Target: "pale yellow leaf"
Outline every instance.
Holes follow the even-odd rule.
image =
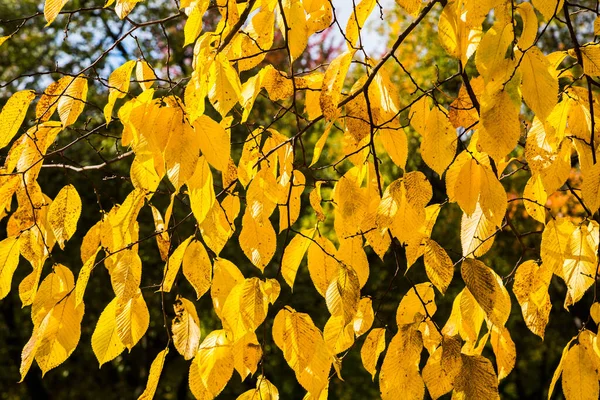
[[[175,316],[172,322],[171,328],[173,343],[178,352],[187,360],[192,359],[195,355],[200,343],[201,330],[200,329],[200,322],[194,304],[190,301],[182,297],[178,297],[174,305]]]

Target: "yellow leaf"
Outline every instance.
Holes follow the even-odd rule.
[[[581,193],[583,200],[589,209],[594,213],[600,208],[600,164],[595,164],[585,172],[582,187],[582,193]]]
[[[213,268],[213,281],[211,287],[211,296],[215,312],[219,318],[223,319],[223,307],[228,296],[232,289],[239,283],[244,281],[243,275],[235,265],[226,259],[218,258],[215,261]]]
[[[381,128],[379,131],[379,137],[386,151],[393,162],[400,168],[405,169],[406,163],[408,156],[408,142],[406,134],[403,129],[397,129]]]
[[[193,71],[191,75],[190,80],[186,87],[184,95],[185,103],[185,109],[189,118],[189,122],[193,124],[198,117],[204,114],[205,110],[205,99],[208,93],[208,77],[202,75],[197,71]]]
[[[138,60],[136,64],[136,79],[141,87],[144,91],[150,88],[153,84],[157,77],[154,71],[147,61],[143,60]]]
[[[339,354],[351,348],[355,341],[355,337],[352,324],[346,324],[342,315],[332,315],[327,322],[323,330],[323,336],[332,354]]]
[[[167,171],[166,172],[169,179],[176,189],[179,189],[183,184],[192,179],[197,169],[197,164],[199,160],[200,144],[199,136],[189,124],[183,119],[183,115],[180,109],[173,109],[171,122],[170,126],[169,139],[164,150],[164,159]]]
[[[228,333],[232,334],[233,340],[237,341],[249,332],[254,332],[262,323],[266,317],[269,302],[261,288],[261,281],[255,277],[249,278],[239,283],[232,288],[227,297],[223,306],[223,325]]]
[[[340,264],[337,275],[330,283],[325,296],[327,307],[331,314],[343,317],[344,324],[351,322],[357,312],[360,299],[360,286],[357,274],[352,267],[347,266]]]
[[[597,374],[597,359],[595,363],[589,352],[586,351],[584,345],[580,344],[574,344],[568,351],[564,360],[562,375],[562,388],[566,399],[597,399],[600,395],[599,384]],[[592,356],[598,358],[594,352]]]
[[[46,26],[49,26],[55,19],[68,1],[69,0],[46,0],[44,4],[44,16],[47,22]]]
[[[292,288],[296,277],[297,271],[303,258],[309,247],[313,243],[312,239],[316,230],[314,229],[302,231],[294,237],[286,247],[284,251],[281,266],[281,274],[288,285]]]
[[[195,356],[200,343],[201,330],[200,329],[200,322],[194,304],[190,301],[179,296],[174,304],[175,315],[171,327],[173,343],[178,352],[187,360],[191,359]]]
[[[500,399],[498,392],[498,379],[491,363],[487,358],[479,355],[467,355],[461,354],[462,364],[460,371],[455,380],[453,397],[460,399],[472,399],[493,400]]]
[[[256,219],[247,210],[242,219],[242,228],[239,237],[239,244],[247,258],[262,272],[274,255],[276,248],[276,234],[271,223],[267,217],[263,216]]]
[[[341,90],[347,73],[355,51],[346,51],[335,58],[329,65],[325,73],[323,80],[323,84],[320,97],[320,103],[322,112],[326,119],[331,120],[337,116],[338,112],[338,104],[341,97]]]
[[[483,212],[478,202],[477,206],[471,217],[464,213],[461,220],[461,237],[462,253],[464,257],[479,257],[486,253],[492,246],[495,238],[495,234],[497,230],[496,225]]]
[[[418,15],[421,7],[421,0],[396,0],[396,1],[409,15],[416,16]]]
[[[325,131],[324,131],[315,144],[315,146],[313,150],[313,155],[312,160],[310,166],[312,166],[318,162],[328,138],[331,128],[334,125],[330,123],[331,124],[327,124]]]
[[[182,264],[183,274],[190,283],[196,292],[197,298],[198,299],[205,293],[207,292],[210,287],[212,279],[212,266],[207,252],[202,243],[196,240],[192,240],[186,248],[183,258]]]
[[[227,170],[230,157],[230,136],[229,132],[216,122],[210,118],[204,115],[196,119],[193,126],[199,139],[199,146],[202,154],[210,164],[216,169],[223,172]]]
[[[435,106],[428,115],[425,127],[426,134],[423,136],[421,144],[421,156],[428,166],[441,176],[446,169],[454,159],[458,140],[455,129],[453,128],[444,112],[441,111]]]
[[[600,76],[600,46],[595,43],[588,43],[581,46],[580,49],[583,61],[583,70],[585,74],[592,76]],[[569,49],[569,55],[574,56],[575,54],[574,49]]]
[[[274,342],[281,349],[288,364],[294,371],[298,382],[310,393],[317,398],[327,386],[332,362],[328,348],[321,333],[308,314],[299,313],[290,307],[286,307],[279,311],[274,320],[272,329]]]
[[[361,0],[359,3],[352,7],[353,8],[348,19],[346,26],[346,32],[345,37],[347,45],[350,51],[356,46],[360,36],[360,30],[364,27],[366,20],[373,10],[376,4],[376,0]],[[362,46],[362,38],[358,45]]]
[[[424,260],[425,270],[429,279],[442,294],[445,294],[447,288],[452,280],[454,272],[454,267],[452,261],[444,249],[436,242],[430,239],[425,240]]]
[[[517,44],[519,49],[527,49],[531,50],[533,45],[534,45],[537,34],[538,26],[538,19],[533,7],[532,7],[531,3],[521,3],[516,6],[516,10],[520,15],[523,22],[523,29],[520,37]]]
[[[438,36],[441,44],[449,55],[457,59],[461,60],[462,64],[466,65],[468,60],[476,50],[482,36],[482,31],[481,26],[474,26],[470,29],[466,22],[462,17],[462,11],[457,7],[461,7],[461,2],[449,2],[444,8],[439,20],[438,27]],[[420,0],[415,3],[420,7]],[[466,16],[471,16],[468,12]]]
[[[304,175],[298,170],[293,170],[292,179],[292,183],[288,182],[286,187],[283,190],[284,196],[280,204],[284,204],[278,206],[280,217],[279,227],[281,232],[293,225],[299,217],[301,209],[301,196],[305,189],[306,179]],[[291,186],[288,190],[288,188],[291,183]]]
[[[478,145],[482,151],[490,155],[495,161],[499,162],[515,148],[521,133],[521,128],[519,118],[519,106],[513,100],[508,92],[503,90],[493,95],[483,96],[481,103],[481,119],[482,129],[479,129],[479,136]]]
[[[335,258],[336,250],[335,245],[327,238],[319,235],[309,247],[308,251],[307,262],[310,276],[317,291],[324,297],[325,297],[329,284],[334,278],[338,271],[339,263]]]
[[[557,104],[558,92],[558,78],[552,76],[549,71],[550,64],[539,48],[534,46],[524,53],[520,68],[523,75],[521,85],[524,100],[531,109],[541,121],[545,121]]]
[[[285,72],[277,70],[271,66],[264,67],[264,77],[262,81],[262,85],[267,91],[269,98],[274,101],[284,100],[292,96],[294,92],[294,88],[293,81],[289,78]]]
[[[364,368],[371,374],[373,382],[375,377],[377,364],[380,354],[384,351],[386,346],[385,337],[385,328],[375,328],[367,336],[361,349],[361,358]]]
[[[449,106],[450,110],[448,115],[451,122],[455,128],[474,126],[479,120],[479,115],[477,110],[474,105],[464,83],[459,90],[458,96]],[[470,85],[475,95],[476,99],[480,99],[483,91],[484,82],[482,77],[480,76],[470,80]],[[428,96],[424,96],[425,99]]]
[[[572,305],[581,299],[586,291],[594,282],[596,274],[598,243],[595,238],[598,238],[598,225],[595,221],[591,221],[589,225],[583,224],[577,227],[570,235],[566,249],[564,263],[562,267],[563,276],[568,290],[565,300],[565,307]]]
[[[12,35],[8,35],[10,36],[0,36],[0,46],[9,39],[10,39]]]
[[[379,379],[379,383],[382,400],[389,400],[396,399],[400,392],[404,398],[411,399],[420,399],[424,397],[425,393],[424,383],[419,371],[419,361],[423,346],[422,337],[413,325],[399,327],[398,333],[392,339],[388,347],[381,369]]]
[[[68,77],[64,77],[59,80],[49,85],[44,92],[36,106],[36,117],[42,122],[48,121],[52,116],[58,105],[59,98],[63,93],[69,81]]]
[[[201,156],[197,161],[194,172],[190,178],[186,182],[188,190],[188,194],[190,199],[190,205],[197,223],[202,224],[205,219],[213,207],[220,207],[219,203],[215,200],[215,196],[213,184],[213,177],[205,157]]]
[[[309,199],[311,206],[315,212],[318,221],[323,222],[326,218],[321,203],[322,199],[321,194],[321,186],[323,182],[317,181],[315,184],[315,188],[310,192]]]
[[[576,227],[568,218],[557,218],[549,221],[542,235],[540,254],[544,264],[552,272],[562,277],[563,265],[569,251],[569,239],[573,233]]]
[[[203,23],[202,18],[208,8],[209,4],[209,0],[203,0],[199,1],[195,1],[190,12],[188,12],[188,18],[185,24],[184,31],[185,40],[183,47],[187,46],[189,44],[194,43],[201,32]]]
[[[308,43],[308,35],[309,35],[304,8],[300,0],[282,0],[282,10],[285,17],[286,27],[282,22],[279,26],[286,40],[287,46],[289,50],[289,54],[292,61],[298,59],[302,54]]]
[[[232,376],[234,368],[234,360],[231,343],[227,338],[224,330],[217,330],[210,333],[202,342],[190,367],[189,382],[192,393],[196,398],[203,399],[211,399],[217,396],[223,389]]]
[[[233,233],[234,229],[233,223],[229,221],[232,217],[227,215],[224,210],[225,208],[227,198],[221,203],[215,200],[204,220],[200,225],[200,230],[203,239],[207,246],[217,255],[219,254]],[[232,202],[237,209],[235,216],[237,216],[237,212],[239,212],[239,200],[236,196],[232,196]]]
[[[401,300],[397,310],[396,321],[399,327],[412,324],[417,321],[420,322],[434,315],[437,309],[435,302],[435,295],[432,283],[419,283],[409,289],[405,296]]]
[[[475,61],[477,69],[487,83],[495,69],[504,69],[503,61],[508,49],[512,44],[513,39],[514,40],[512,23],[506,23],[506,21],[497,20],[493,26],[484,34],[479,44],[475,57]]]
[[[552,306],[548,292],[548,288],[552,275],[552,271],[544,264],[540,266],[535,262],[530,260],[523,263],[516,269],[513,291],[521,308],[524,320],[528,328],[535,334],[543,338],[546,326],[548,322],[550,313]]]
[[[44,279],[32,307],[32,319],[34,323],[34,330],[31,338],[23,350],[22,356],[21,373],[23,379],[29,368],[34,357],[42,371],[43,375],[49,370],[57,366],[66,360],[74,350],[79,341],[81,330],[80,326],[84,311],[83,305],[75,308],[75,297],[73,291],[74,282],[73,275],[69,269],[59,264],[55,264],[53,272]]]
[[[526,210],[529,215],[536,220],[542,223],[545,223],[546,217],[546,211],[545,207],[548,197],[543,185],[541,177],[537,174],[531,176],[526,185],[523,192],[523,203]]]
[[[67,185],[61,189],[50,206],[48,212],[48,222],[52,230],[61,249],[64,249],[64,243],[72,237],[76,230],[82,207],[81,200],[75,188],[71,185]]]
[[[15,237],[10,237],[0,241],[0,299],[3,299],[10,292],[13,275],[18,265],[20,252],[18,239]]]
[[[96,254],[97,250],[100,245],[101,237],[100,238],[101,232],[102,221],[99,221],[91,227],[88,231],[83,238],[80,250],[80,254],[82,263],[88,261],[91,256]]]
[[[109,303],[101,314],[92,336],[92,348],[101,366],[105,363],[114,359],[125,349],[125,347],[120,340],[117,332],[116,319],[115,315],[117,302],[118,298],[115,298]]]
[[[215,60],[211,65],[209,69],[209,89],[208,96],[211,103],[221,116],[225,117],[241,97],[241,84],[237,73],[223,53],[219,53]]]
[[[279,400],[279,393],[277,388],[269,381],[262,375],[259,375],[257,379],[256,389],[249,390],[238,396],[236,400]]]
[[[82,75],[75,77],[65,77],[64,89],[59,97],[57,107],[60,119],[64,128],[65,127],[72,125],[78,118],[84,109],[88,90],[88,85],[86,77]]]
[[[438,347],[430,356],[423,370],[423,378],[429,393],[433,399],[439,398],[453,389],[454,380],[460,371],[461,365],[461,343],[460,338],[448,336],[444,335],[442,339],[442,345]]]
[[[111,281],[115,294],[119,299],[119,303],[122,304],[132,298],[138,293],[141,280],[142,268],[141,260],[135,249],[128,249],[116,254],[117,259],[116,263],[110,272],[111,274]]]
[[[115,11],[118,16],[120,19],[124,19],[133,9],[135,5],[139,2],[144,1],[142,0],[117,0],[117,3],[115,7]]]
[[[113,108],[117,99],[125,97],[129,90],[131,73],[136,64],[136,61],[131,60],[126,62],[111,73],[108,81],[109,93],[108,102],[104,109],[104,114],[107,124],[111,121]]]
[[[598,324],[600,321],[600,303],[596,302],[594,303],[593,303],[590,309],[590,314],[593,320]]]
[[[563,368],[565,360],[571,344],[576,338],[575,336],[567,343],[562,352],[561,358],[557,367],[555,371],[549,388],[548,395],[548,400],[551,400],[555,385],[563,372]]]
[[[140,157],[135,157],[130,168],[130,175],[132,183],[134,187],[147,193],[151,193],[155,192],[159,185],[161,180],[161,178],[156,171],[153,158],[149,158],[145,160],[141,160]]]
[[[139,341],[144,335],[148,329],[150,316],[148,309],[140,290],[131,298],[125,301],[119,297],[117,304],[115,313],[117,328],[117,333],[121,341],[130,351]]]
[[[161,287],[161,291],[170,292],[172,287],[174,283],[182,263],[187,248],[190,242],[193,238],[193,236],[190,236],[180,244],[177,248],[171,255],[165,265],[164,272],[164,278]]]
[[[510,333],[506,327],[502,327],[492,326],[490,341],[495,355],[498,372],[498,380],[501,380],[507,376],[511,372],[515,365],[516,357],[516,350],[515,345],[510,335]]]
[[[144,391],[138,398],[138,400],[152,400],[155,394],[158,384],[159,380],[166,358],[169,351],[167,347],[165,349],[158,353],[151,365],[148,375],[148,380]]]
[[[3,148],[8,145],[18,131],[25,117],[29,106],[31,102],[35,97],[35,93],[30,90],[23,90],[12,95],[3,107],[0,113],[0,148]]]
[[[504,326],[510,313],[510,299],[505,289],[496,273],[482,262],[471,258],[467,258],[463,260],[461,267],[461,273],[466,285],[488,317],[495,325]]]
[[[86,261],[79,272],[77,282],[75,288],[75,307],[79,306],[79,304],[83,302],[83,296],[87,287],[90,275],[95,265],[96,256],[100,249],[98,246],[95,251]]]
[[[532,0],[534,7],[543,15],[545,20],[549,21],[555,14],[559,14],[563,8],[563,4],[564,0]]]
[[[358,307],[357,312],[352,322],[354,332],[357,337],[361,336],[368,331],[371,327],[374,321],[375,316],[374,314],[371,297],[364,297],[360,299]]]
[[[262,350],[255,332],[248,332],[241,338],[235,341],[233,345],[234,361],[234,366],[239,375],[243,381],[247,376],[256,372],[259,363],[262,359]]]

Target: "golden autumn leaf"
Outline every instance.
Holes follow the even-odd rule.
[[[75,187],[71,185],[67,185],[61,189],[52,203],[48,211],[48,222],[60,247],[64,249],[64,243],[70,239],[74,234],[77,228],[77,223],[81,214],[82,206],[80,197]]]
[[[161,373],[164,366],[165,360],[169,350],[167,348],[158,353],[151,365],[148,375],[148,381],[146,387],[144,391],[138,398],[138,400],[144,400],[153,398],[156,391]]]
[[[16,134],[21,126],[25,117],[28,108],[31,102],[35,97],[35,93],[29,90],[25,90],[13,94],[3,107],[0,113],[0,148],[7,146]]]

